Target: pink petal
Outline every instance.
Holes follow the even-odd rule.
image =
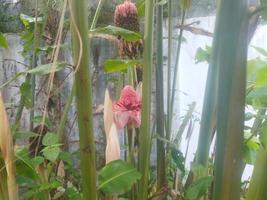
[[[114,122],[116,125],[118,129],[120,129],[124,128],[127,124],[129,120],[129,112],[127,111],[116,111],[118,112],[114,112]]]

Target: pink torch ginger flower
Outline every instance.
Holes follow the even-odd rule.
[[[129,0],[125,0],[123,3],[116,6],[114,14],[114,19],[115,25],[119,27],[128,29],[132,31],[139,32],[139,27],[138,12],[136,7],[134,3],[133,3]]]
[[[118,102],[113,103],[114,122],[119,129],[123,128],[127,125],[128,125],[135,128],[140,127],[141,123],[141,99],[140,95],[136,92],[132,86],[127,85],[122,90],[120,98]]]

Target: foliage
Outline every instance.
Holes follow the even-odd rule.
[[[203,177],[192,183],[192,184],[188,189],[186,193],[186,195],[185,199],[188,200],[197,200],[201,198],[204,195],[211,184],[213,180],[213,177]]]
[[[129,41],[133,42],[137,41],[141,39],[141,35],[140,34],[123,28],[109,25],[110,26],[108,26],[101,28],[94,29],[89,31],[89,33],[94,34],[99,34],[99,33],[112,35],[115,36],[120,36],[127,41]]]
[[[107,60],[104,65],[104,69],[106,73],[123,72],[127,72],[127,69],[131,67],[134,67],[135,65],[140,64],[140,61],[136,60],[128,60],[114,59],[110,60],[112,59],[108,60]]]
[[[172,112],[164,112],[164,100],[175,96],[176,76],[179,70],[176,65],[172,73],[172,44],[177,38],[173,37],[172,18],[174,9],[180,9],[182,13],[181,26],[186,25],[186,11],[191,7],[191,0],[182,0],[178,2],[171,0],[137,0],[136,4],[139,17],[145,16],[145,35],[111,25],[104,27],[97,27],[97,19],[104,0],[100,2],[90,29],[88,27],[85,1],[80,2],[70,1],[70,13],[63,19],[71,22],[73,65],[55,60],[39,65],[44,60],[50,60],[58,49],[68,46],[62,41],[47,44],[46,39],[51,42],[46,34],[47,13],[36,12],[37,16],[20,14],[20,21],[24,28],[20,35],[23,42],[22,56],[24,56],[27,69],[16,74],[0,86],[0,88],[7,87],[21,76],[25,76],[25,80],[19,87],[20,101],[18,105],[16,120],[11,117],[13,135],[8,139],[23,141],[23,145],[16,143],[14,164],[16,165],[16,180],[19,186],[19,199],[38,199],[42,200],[57,199],[130,199],[175,199],[192,200],[213,198],[222,199],[227,194],[236,199],[241,188],[243,196],[253,199],[256,193],[259,200],[265,198],[266,180],[261,178],[264,174],[266,166],[267,128],[266,116],[267,96],[267,49],[251,46],[260,56],[247,61],[247,85],[245,89],[245,52],[247,47],[245,33],[242,27],[245,17],[237,14],[244,13],[237,2],[230,2],[234,6],[232,12],[223,6],[231,1],[222,1],[218,8],[227,10],[218,18],[213,46],[198,47],[195,57],[195,63],[205,62],[210,64],[206,93],[202,115],[199,147],[190,169],[186,165],[188,150],[194,127],[199,121],[195,102],[189,105],[189,108],[179,120],[179,130],[172,129]],[[124,157],[120,160],[115,160],[96,170],[95,155],[95,144],[93,124],[102,113],[101,106],[93,113],[92,81],[88,65],[91,60],[91,42],[95,36],[118,42],[125,41],[129,48],[135,42],[144,41],[144,54],[139,60],[128,58],[107,58],[104,62],[105,75],[109,81],[114,77],[119,77],[117,82],[112,82],[117,94],[127,83],[142,94],[142,122],[141,129],[132,127],[130,122],[124,131],[114,125],[113,129],[119,132],[126,132],[122,150]],[[34,132],[32,128],[25,130],[19,126],[24,107],[31,112],[37,110],[34,102],[37,97],[34,76],[44,78],[67,68],[75,68],[75,83],[66,104],[59,125],[41,110],[41,115],[35,115],[29,120],[33,124],[45,124],[50,130],[43,135]],[[64,129],[74,94],[76,96],[79,133],[79,148],[74,151],[69,149],[62,139],[67,133]],[[168,38],[169,42],[168,62],[170,86],[167,91],[163,91],[163,66],[165,65],[163,57],[163,21],[163,9],[168,12],[169,20]],[[256,165],[248,192],[248,186],[240,184],[240,176],[245,164]],[[8,164],[4,164],[5,152],[0,148],[0,179],[7,180]],[[157,122],[151,116],[152,97],[155,83],[157,94]],[[41,151],[37,155],[33,155],[26,141],[39,140]],[[8,189],[6,182],[0,181],[0,199],[7,199]],[[184,39],[182,28],[178,36],[177,63],[179,63],[180,48]],[[154,143],[157,149],[157,167],[149,160],[154,151]],[[8,43],[4,35],[0,33],[0,48],[8,48]],[[154,60],[157,60],[157,83],[152,79]],[[47,11],[51,6],[61,10],[62,2],[50,1]],[[186,153],[182,151],[180,144],[183,139],[187,145]],[[215,155],[211,142],[216,132]],[[246,116],[243,116],[245,97],[247,109]],[[227,20],[230,13],[238,16],[231,20]],[[154,34],[154,20],[157,20],[157,30]],[[266,6],[266,0],[261,0],[262,9]],[[109,113],[114,111],[111,99]],[[157,42],[157,48],[153,49],[153,42]],[[266,18],[265,12],[261,12],[264,19]],[[62,82],[57,90],[61,91]],[[157,18],[153,13],[157,10]],[[224,194],[219,190],[228,191]],[[246,126],[243,132],[244,122]],[[238,164],[231,162],[235,160]]]
[[[130,190],[131,186],[135,183],[141,178],[141,174],[132,166],[128,163],[124,161],[120,160],[116,160],[111,162],[104,167],[99,173],[99,184],[98,189],[102,191],[106,194],[122,194]]]
[[[5,36],[0,32],[0,47],[7,48],[8,48],[8,42]]]

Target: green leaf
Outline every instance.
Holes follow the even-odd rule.
[[[39,124],[43,123],[43,116],[35,116],[33,120],[32,121],[37,124]],[[48,117],[45,117],[44,124],[49,127],[52,127],[52,123]]]
[[[206,173],[206,169],[203,165],[194,163],[192,167],[192,170],[195,177],[203,177]]]
[[[41,17],[37,17],[37,19],[34,17],[29,16],[24,14],[20,14],[20,19],[25,27],[28,28],[30,25],[35,23],[36,20],[38,24],[39,23],[43,21],[43,18]]]
[[[246,142],[243,145],[242,151],[243,157],[243,161],[248,164],[254,164],[256,160],[257,155],[260,145],[258,138],[254,137],[250,138],[251,137],[251,133],[249,133],[245,132],[244,138]]]
[[[0,47],[7,48],[8,48],[9,44],[8,46],[8,42],[5,36],[0,32]]]
[[[37,136],[36,133],[34,133],[30,131],[19,131],[15,133],[14,137],[17,139],[28,139],[32,137],[36,137]]]
[[[42,151],[43,154],[46,159],[52,161],[52,162],[56,161],[58,157],[60,152],[60,148],[57,146],[49,146],[45,147]]]
[[[264,148],[266,148],[267,146],[267,121],[265,121],[260,129],[260,138],[259,136],[260,141]]]
[[[256,78],[258,71],[259,70],[263,68],[267,67],[267,62],[259,58],[254,58],[256,59],[249,60],[247,63],[247,78],[248,84],[254,84],[256,80]]]
[[[195,63],[198,63],[205,62],[209,63],[211,58],[212,48],[208,46],[206,46],[204,50],[203,48],[198,48],[196,52],[195,59]]]
[[[39,191],[42,191],[56,188],[60,186],[61,185],[59,181],[53,180],[52,182],[48,182],[42,183],[39,189]]]
[[[141,174],[132,166],[128,163],[124,161],[120,160],[116,160],[109,163],[102,169],[101,170],[99,174],[99,185],[98,189],[102,191],[106,194],[122,194],[130,190],[132,185],[138,180],[141,178]]]
[[[22,100],[25,107],[28,109],[32,107],[32,93],[31,84],[30,84],[26,82],[24,82],[20,87],[20,91]]]
[[[38,178],[38,174],[36,172],[34,168],[34,161],[33,163],[29,156],[29,152],[28,149],[24,148],[20,148],[15,151],[16,162],[16,170],[18,175],[26,177],[32,179],[36,180]]]
[[[201,178],[196,181],[192,183],[186,192],[186,200],[197,200],[205,194],[208,188],[211,184],[213,180],[213,177],[212,177],[208,176],[210,177],[205,177]]]
[[[73,187],[69,187],[71,188],[67,188],[65,192],[68,198],[68,199],[75,200],[81,200],[81,197],[77,189]]]
[[[267,51],[260,47],[252,46],[254,49],[262,55],[266,57],[267,57]]]
[[[26,71],[26,73],[37,75],[44,75],[55,72],[59,71],[67,67],[68,66],[64,63],[55,63],[55,65],[52,64],[54,63],[48,63],[50,64],[41,65],[37,66],[37,67],[30,70]]]
[[[138,16],[140,17],[144,17],[145,13],[145,0],[138,0],[136,4],[136,5],[138,12]]]
[[[34,157],[32,160],[31,158],[31,162],[33,166],[37,166],[44,162],[44,158],[40,156],[38,156]]]
[[[89,33],[96,34],[102,33],[103,34],[107,34],[115,36],[120,36],[124,39],[128,41],[133,42],[140,40],[142,38],[140,33],[135,33],[137,32],[132,31],[119,27],[108,25],[110,26],[102,27],[104,28],[99,28],[92,30],[89,31]]]
[[[50,73],[59,71],[67,67],[68,66],[64,63],[56,63],[53,67],[53,64],[51,63],[43,65],[41,65],[36,67],[36,68],[29,70],[17,73],[16,75],[6,82],[1,85],[0,84],[0,89],[4,87],[14,81],[19,77],[23,75],[29,74],[40,75],[45,75]]]
[[[134,66],[141,63],[140,62],[139,60],[130,60],[114,59],[109,59],[111,60],[107,60],[104,64],[104,69],[106,73],[110,73],[126,71],[128,67]]]
[[[185,159],[181,151],[175,148],[176,147],[171,147],[171,155],[172,159],[176,165],[177,168],[183,173],[185,173]]]
[[[43,137],[42,144],[45,146],[50,146],[54,145],[58,143],[58,135],[57,135],[53,133],[47,133],[46,135],[45,133],[44,139]]]
[[[267,85],[267,66],[266,66],[263,68],[259,69],[257,73],[256,78],[255,86],[259,88],[260,87]]]

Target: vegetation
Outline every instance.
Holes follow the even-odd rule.
[[[0,84],[1,93],[12,87],[12,83],[19,80],[21,84],[18,89],[20,98],[18,102],[4,102],[4,98],[0,95],[0,200],[35,199],[39,200],[70,199],[154,200],[158,199],[189,200],[263,200],[267,198],[267,177],[265,172],[267,165],[267,123],[266,119],[267,57],[267,49],[249,45],[259,21],[267,22],[266,10],[267,0],[261,0],[259,7],[248,8],[247,1],[220,0],[217,6],[214,34],[187,24],[187,15],[192,5],[192,0],[139,0],[135,2],[128,0],[114,5],[114,24],[97,23],[105,14],[103,10],[107,2],[103,0],[99,0],[96,9],[87,9],[88,4],[93,4],[93,0],[70,0],[54,1],[48,0],[41,3],[36,0],[34,11],[31,15],[19,14],[21,28],[20,37],[23,42],[22,55],[26,63],[19,63],[26,68]],[[189,104],[184,116],[180,117],[178,132],[174,127],[175,105],[179,103],[175,98],[179,93],[177,86],[180,69],[179,62],[182,58],[183,43],[187,39],[183,33],[189,29],[194,33],[213,36],[212,47],[199,48],[195,57],[196,63],[205,62],[209,64],[203,107],[200,119],[196,110],[196,101]],[[97,60],[94,55],[93,41],[97,38],[113,44],[117,50],[114,56],[106,59],[103,65],[103,70],[112,87],[106,85],[101,105],[96,108],[94,97],[95,80],[92,61]],[[77,149],[73,148],[74,144],[70,142],[67,124],[74,99],[77,118],[73,123],[78,125],[75,131],[79,137]],[[200,125],[197,151],[189,169],[186,164],[190,142],[195,126],[199,121]],[[254,166],[251,180],[241,181],[247,163]],[[1,52],[9,49],[9,42],[5,34],[0,32],[0,44]],[[251,48],[261,56],[248,60],[247,56],[248,48]],[[164,19],[168,23],[166,50],[164,46]],[[175,9],[180,9],[179,25],[175,25]],[[65,59],[62,52],[70,50],[73,59]],[[64,72],[68,72],[66,80],[60,82],[59,76]],[[68,92],[62,91],[67,80],[71,85]],[[184,154],[182,150],[183,137],[188,145]],[[14,117],[9,114],[9,106],[15,109]],[[23,127],[22,119],[27,119],[29,126]],[[180,28],[177,35],[173,30],[174,25]],[[102,133],[105,142],[96,140]],[[105,155],[104,161],[98,158],[98,154]],[[173,41],[177,42],[177,49],[173,49]],[[97,125],[101,123],[101,132],[97,131]],[[39,80],[44,80],[40,86]],[[164,54],[167,49],[166,60]],[[61,93],[68,93],[67,97]]]

